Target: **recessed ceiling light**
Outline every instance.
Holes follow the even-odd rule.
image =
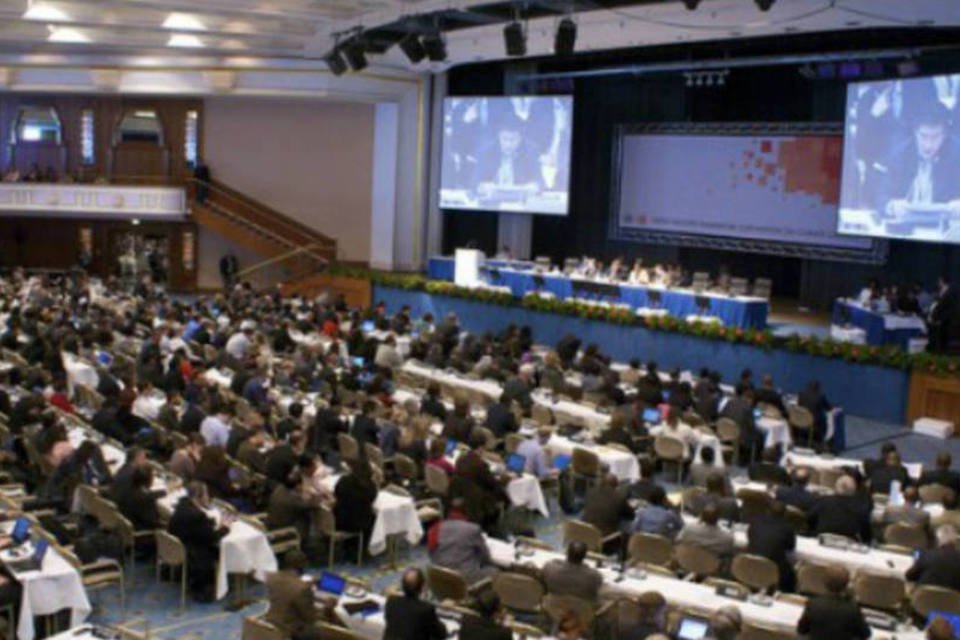
[[[49,42],[64,43],[87,43],[91,42],[90,38],[76,29],[60,27],[47,26],[51,34],[47,37]]]
[[[207,27],[196,17],[188,14],[180,13],[171,13],[165,20],[162,26],[167,29],[183,31],[206,31]]]
[[[172,47],[191,48],[201,48],[205,46],[201,40],[197,36],[190,34],[172,34],[166,46]]]
[[[67,22],[71,21],[71,17],[62,10],[54,6],[32,2],[23,15],[24,20],[51,22]]]

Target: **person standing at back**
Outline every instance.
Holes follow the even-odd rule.
[[[385,620],[386,626],[382,640],[443,640],[447,635],[447,630],[438,617],[434,605],[420,600],[420,595],[424,585],[424,576],[419,568],[408,568],[402,577],[402,596],[389,596],[385,606]]]

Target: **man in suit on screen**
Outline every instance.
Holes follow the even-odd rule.
[[[891,224],[901,228],[893,233],[911,235],[915,225],[936,226],[946,216],[950,218],[960,217],[960,160],[956,143],[949,134],[949,114],[939,102],[931,102],[918,111],[913,121],[912,138],[910,142],[897,148],[887,164],[888,174],[879,209],[886,217],[889,231]]]

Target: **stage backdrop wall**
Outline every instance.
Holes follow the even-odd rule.
[[[594,342],[606,353],[621,361],[637,358],[657,361],[662,371],[677,367],[695,371],[704,366],[720,371],[725,381],[735,380],[744,368],[751,368],[757,376],[770,373],[781,388],[788,392],[797,392],[812,379],[819,379],[832,402],[844,407],[846,413],[900,425],[905,419],[909,382],[909,373],[900,370],[860,365],[779,350],[770,350],[687,336],[533,311],[521,308],[508,308],[455,298],[375,286],[374,301],[385,301],[389,314],[398,311],[402,305],[410,305],[414,318],[430,311],[438,320],[451,311],[456,312],[464,329],[476,333],[500,331],[511,323],[533,327],[535,341],[552,346],[565,334],[574,333],[586,344]]]
[[[716,271],[724,264],[734,273],[747,277],[772,277],[775,296],[795,297],[808,306],[827,309],[836,296],[854,293],[872,276],[894,284],[918,281],[933,285],[939,273],[960,273],[960,247],[892,241],[886,265],[875,265],[781,257],[610,240],[609,227],[610,209],[616,199],[612,197],[614,133],[618,125],[662,123],[759,122],[836,123],[843,122],[846,82],[842,80],[807,79],[793,66],[781,66],[732,69],[723,87],[688,87],[681,72],[579,78],[558,89],[545,83],[544,90],[572,90],[575,97],[571,183],[570,215],[563,218],[536,216],[534,220],[532,254],[562,258],[587,254],[605,258],[642,256],[649,261],[679,261],[692,270]],[[496,251],[496,214],[449,212],[445,214],[443,247],[447,253],[473,239],[490,255]],[[512,63],[461,66],[450,71],[449,90],[451,95],[490,94],[497,84],[503,93]],[[549,60],[540,68],[553,72],[589,66],[582,58],[573,61]],[[646,50],[632,60],[628,54],[605,64],[656,63],[658,52]],[[662,55],[676,61],[693,54],[686,50]],[[786,47],[782,41],[770,44],[770,53],[782,53]],[[854,35],[846,34],[844,38],[851,43]],[[760,55],[762,47],[751,52]]]

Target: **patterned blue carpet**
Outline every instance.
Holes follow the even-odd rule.
[[[225,610],[225,601],[205,606],[190,602],[182,614],[179,610],[179,583],[169,582],[156,583],[153,565],[141,562],[138,566],[135,587],[128,590],[126,608],[121,610],[118,595],[113,588],[92,594],[95,610],[90,621],[120,624],[138,631],[149,626],[151,637],[166,640],[230,640],[241,638],[242,617],[261,614],[266,608],[264,587],[255,583],[249,584],[245,593],[256,601],[237,611]],[[956,460],[960,460],[960,438],[944,441],[912,433],[905,427],[885,424],[850,416],[847,420],[847,456],[859,458],[876,456],[883,441],[889,439],[896,441],[905,460],[931,464],[939,450],[948,449]],[[358,567],[349,562],[335,564],[334,571],[367,580],[377,592],[398,583],[400,568],[389,567],[387,558],[381,556],[368,566]],[[555,546],[559,546],[561,520],[556,503],[550,502],[551,517],[525,516],[539,538]],[[401,547],[397,557],[398,566],[423,565],[427,562],[425,547]],[[675,488],[664,475],[661,480],[671,489]],[[312,573],[319,573],[321,567],[311,567]]]

